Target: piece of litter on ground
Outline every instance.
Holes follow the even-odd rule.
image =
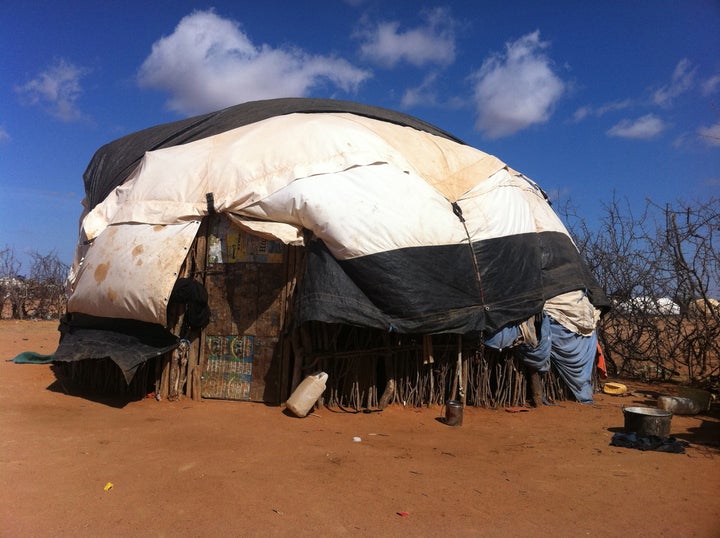
[[[389,436],[388,434],[380,433],[369,433],[368,436]]]
[[[316,417],[321,418],[321,415],[320,415],[316,413],[309,413],[310,416],[312,416]]]
[[[400,511],[395,513],[401,517],[408,517],[409,515],[409,513],[405,511]]]
[[[106,492],[110,490],[114,487],[114,484],[110,482],[108,482],[104,487],[104,491],[106,491]]]
[[[356,436],[352,438],[353,442],[361,442],[361,437]]]
[[[510,413],[529,412],[529,409],[522,407],[506,407],[505,410]]]
[[[272,509],[272,511],[279,515],[283,515],[283,512],[278,509]]]

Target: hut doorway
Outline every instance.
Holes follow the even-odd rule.
[[[205,284],[212,313],[210,321],[201,334],[201,397],[206,398],[258,401],[279,404],[282,398],[281,381],[284,373],[281,334],[287,302],[286,288],[288,248],[283,243],[252,235],[231,224],[226,218],[216,215],[209,219],[205,273]]]

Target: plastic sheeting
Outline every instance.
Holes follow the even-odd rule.
[[[187,255],[199,227],[199,220],[184,223],[164,226],[134,223],[112,226],[94,240],[87,250],[78,271],[68,303],[68,311],[103,317],[140,320],[165,326],[167,322],[167,307],[181,264]]]
[[[113,189],[124,183],[136,168],[146,152],[185,144],[213,136],[230,130],[274,117],[295,113],[328,113],[345,112],[427,132],[462,144],[461,140],[435,126],[414,117],[395,111],[347,101],[309,98],[281,98],[243,103],[206,114],[148,128],[128,135],[103,146],[94,155],[83,175],[88,208],[92,209],[98,203],[106,199]]]
[[[491,332],[540,312],[548,298],[574,290],[587,290],[595,307],[608,304],[568,234],[539,187],[495,157],[467,145],[439,129],[409,116],[357,104],[333,101],[293,99],[248,103],[196,118],[150,128],[122,138],[99,149],[85,173],[88,212],[82,222],[82,233],[90,246],[81,241],[72,274],[69,311],[165,325],[167,300],[185,255],[203,217],[213,212],[224,213],[243,228],[296,245],[313,238],[299,299],[299,319],[345,323],[409,332]]]
[[[60,330],[62,334],[60,344],[52,359],[57,362],[72,362],[81,360],[109,358],[118,366],[129,384],[140,366],[149,359],[160,356],[177,347],[179,339],[159,325],[133,320],[122,320],[78,314],[69,314],[61,320]]]

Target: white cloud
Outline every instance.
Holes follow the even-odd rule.
[[[700,127],[697,131],[698,135],[704,143],[710,146],[720,146],[720,122],[719,122],[707,127]]]
[[[84,118],[76,103],[82,92],[80,80],[86,74],[85,70],[67,61],[60,59],[52,66],[21,86],[16,86],[15,90],[25,103],[45,107],[50,114],[63,121],[76,121]]]
[[[719,75],[715,75],[706,80],[702,85],[701,90],[703,95],[706,96],[713,94],[720,90],[720,73]]]
[[[437,101],[437,95],[434,86],[439,74],[434,72],[427,75],[419,86],[406,90],[401,99],[401,106],[405,108],[409,108],[420,105],[434,105]]]
[[[11,138],[4,126],[0,125],[0,144],[9,141]]]
[[[675,98],[689,90],[693,87],[695,74],[696,70],[688,59],[682,59],[676,66],[672,76],[671,83],[657,90],[653,96],[653,102],[658,105],[665,107],[670,106]]]
[[[546,122],[552,114],[553,107],[565,92],[565,84],[552,70],[552,62],[542,51],[548,47],[550,43],[540,41],[539,30],[506,44],[505,54],[496,54],[485,60],[479,71],[474,74],[475,84],[475,100],[478,112],[476,127],[491,139],[510,135],[532,125]]]
[[[579,122],[591,116],[596,117],[601,117],[608,113],[625,109],[633,105],[632,101],[629,99],[624,99],[626,100],[612,102],[596,107],[591,106],[589,105],[581,107],[574,112],[573,119],[574,122]]]
[[[455,22],[446,10],[440,7],[424,13],[425,21],[424,25],[401,31],[399,22],[379,22],[375,27],[358,32],[357,36],[362,40],[360,51],[363,57],[386,67],[390,68],[401,62],[406,62],[415,66],[420,66],[432,64],[444,66],[452,64],[455,59]]]
[[[327,56],[314,56],[294,48],[273,48],[268,45],[256,46],[240,28],[237,22],[222,18],[211,11],[195,11],[181,20],[172,34],[155,42],[149,55],[139,69],[138,82],[143,87],[168,91],[171,95],[168,104],[171,109],[184,114],[200,113],[252,100],[307,95],[310,90],[327,81],[346,92],[356,91],[359,84],[370,77],[370,73],[354,67],[346,60]]]
[[[573,115],[573,121],[578,122],[582,121],[592,114],[593,110],[591,106],[584,106],[577,109]]]
[[[668,127],[660,118],[653,114],[649,114],[634,120],[622,120],[611,128],[607,133],[610,136],[635,139],[650,139],[656,136]]]

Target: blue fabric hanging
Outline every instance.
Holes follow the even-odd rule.
[[[517,344],[521,337],[520,328],[516,325],[507,326],[484,340],[485,344],[496,349],[513,348],[516,354],[528,368],[541,372],[547,372],[553,365],[578,402],[589,404],[593,402],[592,374],[597,346],[597,336],[595,332],[588,336],[582,336],[566,328],[544,312],[538,337],[538,345],[534,347],[523,343]]]

